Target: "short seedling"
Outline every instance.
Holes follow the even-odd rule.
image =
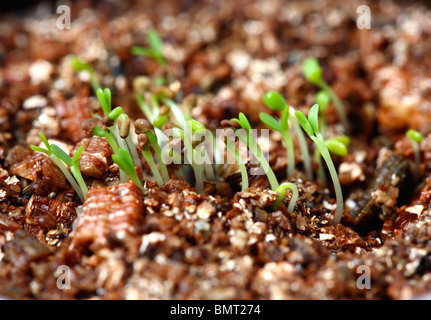
[[[406,135],[411,144],[412,147],[415,160],[415,171],[414,169],[415,180],[418,180],[420,176],[420,171],[421,157],[419,144],[423,139],[423,135],[417,131],[413,129],[409,129],[406,133]]]
[[[164,185],[162,184],[169,180],[169,174],[165,163],[162,158],[162,152],[160,146],[159,146],[157,137],[154,132],[154,127],[148,120],[142,119],[137,119],[134,126],[136,134],[138,134],[138,139],[143,155],[149,166],[159,186]],[[153,149],[160,167],[161,175],[155,164],[150,148],[152,146]]]
[[[293,176],[295,167],[294,148],[288,122],[290,121],[295,131],[302,155],[305,172],[308,180],[312,180],[312,171],[310,158],[307,144],[306,143],[304,135],[295,118],[290,117],[290,108],[281,94],[275,91],[270,91],[264,94],[263,99],[264,104],[269,108],[276,111],[282,111],[282,115],[280,121],[278,121],[273,117],[265,113],[260,113],[259,116],[261,121],[274,130],[280,132],[286,146],[288,162],[287,171],[287,177]]]
[[[104,114],[106,115],[110,113],[111,111],[111,92],[109,88],[105,88],[103,91],[102,88],[98,88],[96,91],[96,95],[99,101],[99,102]]]
[[[333,220],[333,224],[337,224],[340,222],[343,212],[344,203],[343,198],[341,186],[338,177],[337,172],[331,158],[331,156],[324,138],[319,131],[318,114],[319,116],[319,105],[315,103],[310,110],[308,116],[308,120],[302,112],[296,110],[296,116],[299,122],[304,130],[315,143],[321,155],[325,161],[332,179],[336,196],[336,202],[337,206],[335,215]],[[336,143],[330,143],[330,145],[338,145],[338,147],[345,146],[341,142],[340,144]]]
[[[131,48],[131,54],[136,55],[142,55],[150,58],[155,60],[162,67],[167,67],[167,61],[162,52],[162,47],[163,43],[158,33],[154,30],[150,30],[147,34],[147,40],[149,47],[135,46]]]
[[[136,172],[133,159],[128,150],[124,148],[119,146],[110,129],[104,129],[102,124],[99,119],[90,118],[83,122],[82,126],[85,130],[89,131],[96,136],[105,138],[110,146],[114,152],[112,156],[113,161],[119,166],[120,170],[120,181],[126,181],[128,176],[137,186],[143,190],[143,188],[139,178]],[[132,167],[130,164],[131,161]]]
[[[117,107],[112,110],[111,103],[111,92],[108,87],[103,90],[100,87],[96,92],[97,97],[104,115],[103,122],[109,129],[104,132],[99,130],[100,136],[104,136],[113,149],[115,153],[117,153],[114,148],[116,147],[114,142],[112,141],[111,137],[113,137],[119,147],[121,147],[129,152],[134,163],[135,167],[141,167],[141,162],[134,143],[130,134],[130,121],[127,115],[121,107]],[[124,172],[120,170],[120,181],[126,181],[127,179]]]
[[[258,160],[268,179],[272,190],[276,190],[279,186],[277,179],[274,173],[267,160],[263,154],[255,139],[251,126],[246,116],[240,111],[238,119],[234,118],[230,120],[235,122],[239,124],[242,129],[244,129],[244,135],[239,135],[239,140],[247,146],[255,158]],[[235,131],[238,129],[233,127]]]
[[[45,145],[47,149],[32,145],[30,147],[32,150],[44,153],[49,156],[60,169],[71,184],[75,191],[83,203],[85,201],[88,190],[79,168],[79,159],[80,155],[84,148],[85,147],[81,145],[77,150],[72,158],[64,152],[61,148],[54,144],[50,144],[44,134],[40,133],[38,134]],[[73,176],[70,173],[66,167],[63,162],[69,166],[72,172]]]
[[[349,125],[345,111],[345,109],[341,101],[326,81],[322,78],[323,71],[317,59],[313,58],[308,58],[304,60],[302,66],[302,70],[303,74],[308,81],[322,89],[327,93],[334,104],[339,118],[344,128],[347,133],[349,130]]]
[[[326,140],[325,139],[325,143],[330,153],[340,156],[346,156],[348,153],[348,147],[350,143],[350,138],[347,136],[337,136]],[[326,176],[321,159],[321,155],[319,149],[317,148],[315,149],[314,158],[315,162],[319,165],[317,172],[319,178],[324,186],[327,186]]]
[[[92,88],[93,92],[96,92],[101,86],[96,73],[93,67],[84,61],[80,58],[76,56],[72,56],[70,60],[70,64],[75,71],[78,72],[85,71],[89,73],[90,77],[90,84]]]

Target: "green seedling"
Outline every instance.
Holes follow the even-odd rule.
[[[337,136],[326,140],[325,139],[325,143],[330,153],[340,156],[346,156],[348,153],[348,147],[350,143],[350,138],[347,136]],[[323,167],[321,159],[321,155],[318,148],[315,149],[314,158],[315,162],[319,165],[317,172],[319,178],[324,186],[328,185],[327,184],[326,175]]]
[[[137,173],[135,168],[134,163],[130,154],[126,149],[120,147],[117,152],[112,155],[112,159],[119,167],[122,170],[128,175],[131,181],[143,191],[144,191],[141,181]]]
[[[103,122],[109,129],[106,130],[99,127],[95,133],[92,132],[93,134],[105,137],[110,145],[113,149],[114,153],[118,153],[119,146],[129,152],[135,166],[136,167],[141,167],[140,159],[134,142],[130,134],[130,121],[128,116],[124,112],[123,107],[117,107],[112,110],[111,101],[112,101],[111,92],[108,87],[103,90],[100,88],[95,92],[104,115]],[[120,181],[126,181],[127,179],[126,173],[120,168]]]
[[[288,212],[292,214],[299,196],[299,192],[297,187],[295,184],[288,182],[283,182],[275,191],[279,193],[280,193],[280,195],[272,205],[272,209],[276,210],[283,200],[285,195],[286,189],[290,189],[292,192],[292,196],[289,203],[287,210]]]
[[[204,143],[195,144],[195,141],[192,141],[191,137],[195,135],[204,135],[207,131],[204,125],[193,119],[184,123],[183,129],[176,125],[172,124],[171,128],[172,132],[172,137],[181,139],[183,141],[187,160],[193,170],[195,178],[195,188],[198,193],[204,193],[204,181],[207,176],[210,179],[215,179],[213,169],[208,160],[208,151]],[[200,159],[199,162],[195,160]]]
[[[154,30],[150,30],[147,34],[147,40],[149,47],[135,46],[131,48],[131,54],[136,55],[140,55],[148,57],[155,60],[161,67],[167,67],[167,61],[162,52],[163,43],[158,33]]]
[[[80,146],[72,158],[64,152],[61,148],[54,144],[50,144],[44,134],[40,133],[38,134],[46,147],[46,149],[37,146],[31,145],[30,147],[32,150],[44,153],[50,157],[53,161],[60,169],[71,184],[75,191],[83,203],[85,201],[88,190],[79,168],[79,158],[85,146]],[[73,177],[64,164],[64,163],[69,166],[73,175]]]
[[[104,129],[98,125],[97,125],[92,129],[91,134],[96,136],[105,138],[112,149],[114,153],[118,153],[119,146],[117,142],[109,129]]]
[[[419,132],[413,129],[409,129],[406,133],[406,136],[410,142],[412,147],[415,160],[415,171],[414,169],[415,180],[418,180],[420,176],[420,171],[421,157],[419,144],[421,143],[423,139],[423,135]]]
[[[254,136],[251,132],[252,129],[248,120],[246,116],[240,111],[238,119],[234,118],[230,120],[238,123],[241,128],[245,130],[245,135],[240,135],[239,140],[247,146],[253,155],[259,162],[262,168],[266,174],[271,186],[272,190],[276,190],[279,186],[277,179],[274,173],[267,160],[262,153],[262,152],[256,141]],[[236,131],[238,128],[231,127]]]
[[[110,129],[104,129],[98,125],[97,125],[92,129],[91,133],[96,136],[105,138],[112,149],[114,154],[112,156],[114,160],[114,155],[119,155],[120,149],[126,150],[128,152],[124,147],[120,147],[117,141],[112,133]],[[130,175],[131,171],[128,166],[121,166],[116,162],[119,166],[120,170],[120,181],[124,182],[127,181],[127,176],[129,176],[134,183],[135,179],[134,176],[137,175],[134,165],[133,170],[132,176]],[[133,164],[133,160],[129,152],[129,156]],[[126,159],[124,156],[120,156],[120,162],[122,158]],[[123,170],[125,167],[128,171]],[[140,186],[137,184],[138,188]]]
[[[144,119],[137,119],[135,122],[135,131],[138,136],[142,153],[152,172],[159,186],[163,185],[165,183],[169,180],[169,174],[166,165],[163,160],[161,148],[160,148],[157,137],[154,132],[154,126],[148,121]],[[160,167],[161,175],[154,161],[153,155],[150,148],[152,146],[153,149]]]
[[[270,91],[264,94],[263,99],[264,104],[269,108],[273,110],[282,111],[282,115],[280,121],[270,115],[266,113],[260,113],[259,117],[262,122],[272,129],[281,133],[284,142],[287,150],[287,157],[288,161],[287,168],[287,177],[290,177],[294,175],[295,166],[295,162],[294,147],[292,138],[290,132],[288,123],[289,117],[289,107],[283,97],[278,92]]]
[[[302,112],[296,110],[296,116],[299,122],[304,130],[308,135],[312,139],[324,160],[327,166],[334,185],[334,188],[336,196],[336,202],[337,206],[335,215],[333,220],[333,224],[338,224],[342,218],[344,204],[341,186],[339,181],[337,172],[333,163],[331,157],[327,144],[321,133],[319,131],[319,123],[318,119],[319,115],[319,105],[315,103],[310,110],[308,116],[308,120]],[[330,143],[330,145],[338,145],[339,148],[341,146],[336,143]]]
[[[311,83],[317,86],[326,92],[329,97],[334,104],[339,118],[341,123],[347,132],[349,131],[349,125],[345,111],[345,109],[341,101],[329,85],[323,78],[323,71],[317,59],[313,58],[308,58],[303,61],[302,67],[302,71],[305,78]]]
[[[96,92],[101,86],[96,73],[93,67],[80,58],[76,56],[74,56],[70,58],[70,64],[73,69],[77,72],[86,71],[89,73],[90,77],[90,84],[92,88],[93,92]]]
[[[133,160],[135,167],[141,167],[141,161],[131,134],[130,129],[131,126],[129,117],[128,116],[121,107],[117,107],[111,111],[107,116],[108,119],[115,122],[115,126],[111,126],[112,131],[116,138],[117,142],[122,144],[122,147],[129,151]]]
[[[295,167],[294,147],[289,128],[289,121],[291,122],[296,134],[303,158],[304,169],[308,180],[312,180],[312,174],[311,163],[307,144],[306,143],[304,135],[298,124],[294,118],[290,117],[290,113],[291,109],[281,94],[275,91],[269,91],[263,95],[263,103],[269,108],[275,111],[282,111],[282,115],[280,120],[278,120],[274,117],[265,113],[260,113],[259,116],[260,120],[272,129],[281,133],[284,142],[286,146],[288,163],[287,170],[287,177],[293,176]]]

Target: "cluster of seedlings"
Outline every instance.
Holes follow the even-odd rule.
[[[197,143],[187,137],[203,137],[208,129],[201,123],[192,119],[190,110],[196,103],[196,97],[186,97],[181,104],[177,102],[181,94],[178,83],[169,70],[169,64],[162,52],[162,42],[156,31],[149,31],[147,38],[149,47],[133,47],[130,52],[135,55],[141,55],[154,59],[164,71],[165,77],[159,77],[151,80],[147,77],[138,77],[135,82],[136,101],[146,118],[132,122],[122,107],[111,108],[111,91],[107,88],[103,90],[92,67],[77,57],[72,58],[71,64],[75,71],[87,71],[90,75],[90,83],[97,98],[90,98],[89,106],[93,117],[84,121],[82,127],[95,136],[106,138],[113,152],[112,159],[120,168],[120,181],[132,180],[141,190],[145,191],[145,184],[141,173],[143,169],[140,153],[150,169],[158,185],[163,185],[173,176],[184,176],[187,170],[168,171],[169,163],[184,164],[192,168],[195,190],[199,193],[204,193],[204,181],[218,179],[215,166],[204,161],[195,161],[199,156],[212,154],[224,159],[224,155],[219,155],[213,140],[208,143]],[[294,137],[299,146],[305,176],[310,182],[314,177],[312,162],[318,166],[316,171],[317,177],[324,186],[327,182],[323,162],[325,163],[332,181],[336,199],[336,210],[333,223],[338,224],[342,218],[344,204],[342,191],[337,172],[330,153],[341,156],[347,155],[350,141],[348,136],[327,137],[327,123],[324,112],[331,102],[336,110],[344,132],[349,133],[349,124],[341,101],[322,77],[322,69],[317,60],[310,57],[303,62],[302,69],[304,78],[321,89],[315,96],[316,104],[311,107],[307,117],[301,112],[288,105],[284,97],[276,91],[270,91],[264,94],[262,99],[265,106],[269,109],[268,113],[260,113],[259,118],[264,125],[280,133],[287,152],[287,179],[295,178],[295,160]],[[240,143],[248,149],[250,155],[256,159],[265,173],[272,189],[280,194],[271,208],[275,210],[284,200],[286,189],[290,189],[291,195],[287,210],[293,214],[299,194],[297,184],[287,181],[280,183],[259,146],[249,121],[244,113],[239,113],[238,118],[222,121],[221,126],[231,128],[235,133],[235,137],[224,141],[226,152],[232,156],[241,173],[241,187],[244,192],[249,186],[247,164],[250,159],[243,156],[239,150]],[[45,153],[57,164],[71,184],[82,201],[85,201],[88,188],[79,170],[79,157],[83,149],[82,145],[71,158],[55,144],[49,144],[44,134],[39,134],[47,149],[31,145],[33,150]],[[415,151],[416,162],[420,162],[418,144],[423,137],[417,131],[408,130],[407,135]],[[310,147],[306,138],[306,134],[314,144],[314,154],[310,156]],[[170,144],[176,145],[180,148],[169,148],[167,153],[163,147]]]

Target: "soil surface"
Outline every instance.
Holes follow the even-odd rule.
[[[314,1],[249,0],[227,1],[81,1],[71,4],[71,29],[58,29],[56,8],[49,2],[0,15],[0,296],[15,299],[415,299],[431,293],[431,22],[431,9],[421,2],[372,1],[370,30],[357,27],[359,1],[318,0]],[[166,87],[151,84],[148,91],[167,90],[176,94],[174,100],[207,128],[216,130],[222,121],[245,113],[254,129],[265,128],[258,118],[258,112],[268,112],[261,95],[270,90],[281,92],[291,106],[307,114],[319,89],[303,77],[300,66],[305,57],[316,57],[323,68],[323,77],[343,102],[351,125],[349,155],[332,157],[342,184],[345,208],[340,224],[332,225],[336,206],[334,190],[327,171],[327,183],[317,178],[318,163],[313,163],[314,177],[307,180],[295,134],[295,175],[286,178],[287,156],[281,135],[271,130],[269,145],[263,146],[279,182],[289,181],[297,185],[300,194],[292,214],[287,211],[292,195],[289,190],[277,210],[271,206],[278,199],[265,176],[252,175],[256,168],[248,164],[250,187],[241,191],[241,175],[236,165],[218,166],[216,180],[206,179],[204,194],[195,191],[193,180],[178,173],[190,166],[169,166],[170,181],[158,186],[146,161],[142,158],[143,191],[130,181],[120,182],[119,168],[112,160],[113,151],[105,138],[93,136],[80,125],[92,117],[89,111],[94,97],[89,72],[73,70],[69,61],[74,54],[92,66],[102,87],[112,89],[112,106],[121,106],[132,120],[144,117],[135,97],[145,78],[153,81],[165,76],[176,80]],[[85,146],[78,163],[89,191],[83,203],[61,171],[47,155],[31,150],[30,145],[43,146],[39,132],[72,156],[80,146]],[[130,54],[131,46],[147,46],[147,31],[156,29],[163,42],[163,54],[168,62],[169,74],[154,59]],[[326,111],[328,137],[345,134],[332,103]],[[419,166],[415,159],[414,149],[404,133],[413,128],[425,137],[419,145]]]

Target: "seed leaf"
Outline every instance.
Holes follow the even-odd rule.
[[[150,30],[147,34],[147,40],[152,50],[155,55],[162,56],[162,44],[163,44],[161,39],[157,32],[154,30]]]
[[[112,155],[112,159],[120,168],[122,170],[128,174],[129,176],[133,174],[134,168],[133,160],[132,159],[129,153],[125,149],[120,147],[117,153]]]
[[[279,132],[283,130],[283,129],[279,121],[272,116],[266,113],[261,113],[263,112],[259,113],[259,117],[262,122],[272,129]]]
[[[63,150],[55,144],[51,144],[51,150],[54,155],[55,155],[59,158],[69,166],[73,165],[72,164],[72,158]]]
[[[315,134],[319,133],[318,115],[319,113],[319,106],[318,104],[314,104],[309,111],[308,118],[308,120]]]
[[[288,131],[289,130],[289,126],[288,122],[290,114],[289,110],[289,106],[287,105],[286,105],[283,111],[281,119],[281,126],[284,131]]]
[[[50,150],[49,152],[48,150],[34,145],[30,145],[30,148],[35,151],[44,153],[48,155],[50,154]]]
[[[251,130],[251,127],[249,122],[245,115],[241,112],[240,111],[238,118],[239,119],[233,118],[229,120],[232,121],[236,122],[244,129],[248,131],[249,130]]]
[[[413,129],[409,129],[406,133],[406,135],[408,138],[413,140],[419,143],[423,140],[423,135],[417,131]]]
[[[323,71],[319,64],[318,60],[314,58],[308,58],[306,59],[305,59],[302,65],[302,70],[303,74],[308,81],[314,84],[318,84],[320,83],[322,79],[322,75]]]
[[[313,136],[313,130],[308,120],[302,112],[297,110],[295,113],[297,119],[301,126],[304,130],[310,137]]]
[[[104,95],[107,107],[109,110],[110,112],[111,110],[111,92],[109,88],[105,88],[104,91]]]
[[[51,149],[48,141],[46,137],[43,133],[39,133],[39,135],[41,139],[45,145],[48,150],[51,151]]]
[[[76,165],[78,164],[79,166],[79,158],[81,154],[84,149],[84,147],[82,144],[77,150],[73,156],[72,159],[72,165]]]
[[[87,63],[80,58],[76,56],[74,56],[69,60],[70,64],[75,71],[83,71],[85,70],[90,72],[91,73],[95,72],[94,71],[92,67]]]
[[[338,141],[342,143],[347,147],[348,147],[350,143],[350,138],[348,136],[342,135],[344,136],[337,136],[327,140],[334,140]]]
[[[131,48],[131,54],[134,55],[141,55],[153,58],[153,51],[150,49],[145,47],[139,46],[135,46]]]
[[[98,88],[96,92],[96,94],[102,109],[104,113],[105,114],[109,114],[110,110],[110,107],[108,107],[104,92],[101,88]]]
[[[206,129],[204,125],[198,121],[193,119],[191,121],[192,127],[192,131],[194,132],[198,130],[204,130]]]
[[[117,119],[120,115],[125,114],[123,109],[120,105],[119,107],[117,107],[108,113],[108,117],[112,120],[113,120]]]
[[[286,105],[286,101],[282,95],[276,91],[271,90],[265,93],[262,98],[265,105],[269,108],[273,110],[279,111],[283,110]]]
[[[330,97],[326,90],[320,90],[315,96],[315,100],[318,105],[319,103],[320,109],[320,114],[324,113],[328,106],[330,102]]]
[[[330,152],[339,156],[345,156],[348,154],[348,150],[345,144],[337,140],[333,139],[329,139],[325,141],[325,143],[327,147]]]

